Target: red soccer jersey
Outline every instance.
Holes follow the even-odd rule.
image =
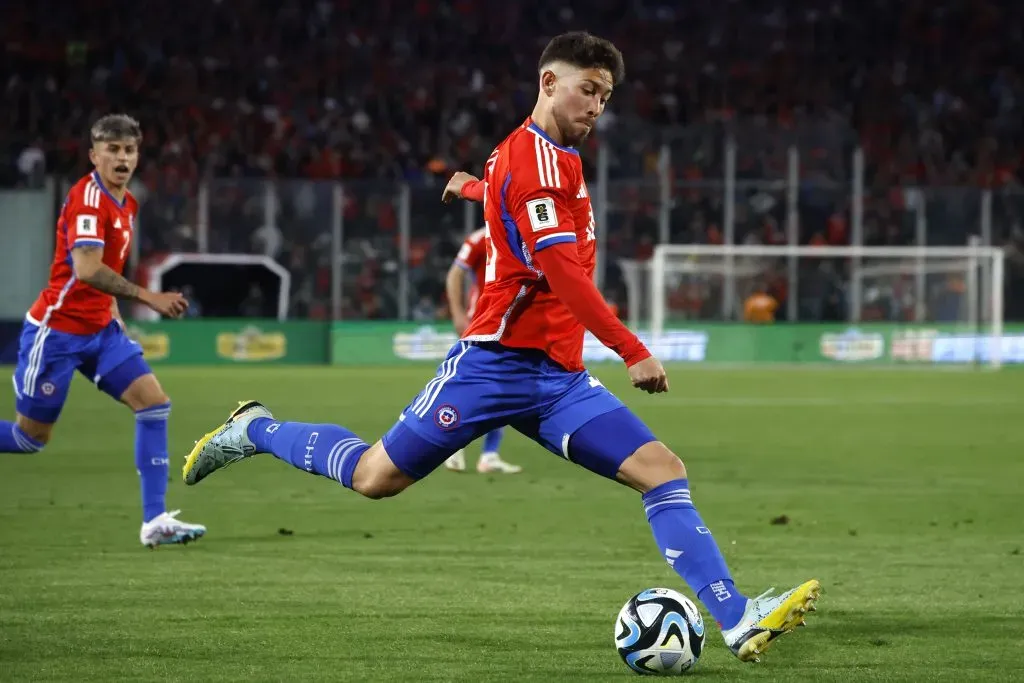
[[[578,259],[587,278],[592,279],[596,263],[595,222],[578,152],[556,144],[529,119],[498,146],[488,159],[484,175],[484,209],[487,253],[483,291],[477,303],[476,314],[465,334],[464,340],[498,342],[507,347],[539,349],[568,371],[583,370],[582,358],[584,325],[552,290],[536,260],[537,253],[558,244],[575,243]],[[647,353],[636,337],[615,320],[602,341],[609,345],[618,344],[624,358],[639,359]],[[612,317],[606,309],[597,316]]]
[[[27,319],[31,322],[63,332],[75,334],[93,334],[105,328],[112,319],[112,297],[77,280],[73,271],[71,251],[75,246],[91,245],[103,247],[103,263],[117,273],[122,273],[128,254],[134,230],[134,219],[138,211],[137,200],[127,191],[123,202],[119,202],[104,186],[98,173],[94,171],[77,182],[68,194],[57,222],[55,252],[47,288],[43,290],[27,314]]]
[[[473,281],[470,288],[467,316],[471,319],[475,310],[475,307],[484,284],[486,260],[486,242],[485,238],[486,230],[482,228],[470,234],[464,242],[459,251],[455,261],[456,265],[473,274]]]

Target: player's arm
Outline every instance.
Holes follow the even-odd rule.
[[[607,347],[615,351],[624,361],[628,369],[633,385],[650,393],[668,391],[668,381],[662,365],[645,346],[614,314],[592,280],[588,277],[579,261],[576,242],[572,241],[554,244],[535,252],[535,260],[542,269],[552,291],[566,305],[577,320]]]
[[[79,281],[116,298],[125,298],[143,303],[160,314],[175,318],[180,317],[187,308],[187,302],[181,294],[176,292],[152,292],[131,282],[102,262],[104,246],[93,244],[76,244],[71,251],[74,274]]]
[[[103,263],[104,246],[92,244],[80,244],[73,247],[71,251],[74,271],[76,278],[80,281],[100,291],[115,297],[121,297],[146,303],[145,299],[147,291],[128,280]]]
[[[111,296],[139,301],[161,314],[177,318],[183,313],[188,304],[181,295],[176,293],[155,293],[142,288],[126,279],[103,262],[107,218],[99,206],[73,205],[67,216],[67,237],[75,276],[79,281]]]
[[[628,366],[636,363],[650,356],[650,352],[636,336],[613,314],[592,280],[587,277],[579,261],[575,242],[565,242],[535,251],[535,260],[542,270],[551,289],[585,327],[606,346],[616,352]]]
[[[462,171],[457,171],[448,182],[443,192],[442,199],[443,203],[449,203],[452,199],[459,198],[480,202],[483,202],[484,186],[484,182],[469,174]]]
[[[468,316],[464,299],[468,269],[460,260],[456,259],[450,267],[446,277],[446,292],[453,325],[460,336],[468,325]]]
[[[519,207],[517,222],[527,234],[523,236],[530,244],[536,262],[543,272],[553,293],[563,302],[578,321],[607,347],[616,352],[628,367],[634,385],[650,392],[667,391],[667,380],[661,365],[644,345],[612,312],[592,279],[587,276],[578,256],[575,227],[568,202],[568,193],[562,184],[551,182],[546,186],[525,195],[517,203]]]

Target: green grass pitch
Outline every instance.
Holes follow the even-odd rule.
[[[158,373],[172,398],[170,505],[209,527],[208,536],[195,545],[146,550],[138,544],[139,506],[132,451],[133,422],[129,413],[79,380],[48,450],[35,456],[0,455],[0,681],[601,681],[633,678],[613,649],[613,619],[622,603],[637,590],[659,585],[688,590],[658,554],[637,495],[551,455],[517,434],[507,434],[503,454],[527,470],[516,476],[457,475],[441,470],[395,499],[374,502],[266,456],[241,463],[190,489],[179,481],[182,459],[194,440],[223,420],[239,399],[260,398],[282,418],[338,422],[373,440],[385,430],[434,370],[424,366],[382,369],[266,368],[164,368]],[[633,407],[687,463],[695,503],[722,546],[740,588],[752,594],[818,577],[825,591],[808,627],[777,642],[761,665],[740,665],[711,628],[695,680],[852,681],[1024,681],[1024,375],[1016,371],[734,370],[670,368],[671,393],[652,397],[628,388],[622,367],[601,364],[594,373]],[[0,414],[13,414],[9,391],[0,401]]]

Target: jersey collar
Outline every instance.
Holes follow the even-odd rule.
[[[122,208],[126,205],[127,197],[127,192],[126,192],[124,201],[119,201],[106,187],[103,182],[98,171],[94,170],[91,174],[93,179],[104,193],[117,205]]]
[[[558,144],[531,119],[533,118],[526,118],[525,127],[532,132],[545,140],[557,149],[578,156],[579,152],[573,148],[563,146]]]

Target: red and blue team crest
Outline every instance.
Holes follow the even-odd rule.
[[[439,407],[435,412],[434,418],[437,425],[442,429],[446,430],[455,428],[459,424],[460,418],[458,410],[450,404],[446,404]]]

